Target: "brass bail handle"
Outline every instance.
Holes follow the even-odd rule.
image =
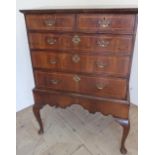
[[[74,81],[78,83],[81,79],[78,75],[74,75],[73,78]]]
[[[109,20],[105,18],[101,19],[98,21],[99,26],[103,28],[105,28],[109,27],[111,23],[110,20]]]
[[[103,83],[98,83],[97,82],[96,87],[98,90],[103,90],[105,86],[105,84]]]
[[[107,64],[101,61],[96,61],[96,66],[101,69],[105,68],[107,65]]]
[[[53,59],[49,60],[49,63],[54,65],[55,63],[56,65],[57,61],[58,60]]]
[[[103,47],[107,47],[108,46],[110,42],[108,41],[102,40],[98,40],[97,43],[98,46]]]
[[[50,80],[50,82],[54,85],[56,85],[60,83],[60,80],[54,79]]]
[[[55,25],[56,23],[56,16],[54,16],[54,18],[49,17],[49,18],[44,20],[45,25],[49,27],[51,27]]]
[[[51,27],[55,25],[56,21],[55,19],[46,19],[44,22],[46,26],[47,26]]]
[[[47,38],[47,43],[50,45],[54,45],[56,43],[56,39],[52,38]]]

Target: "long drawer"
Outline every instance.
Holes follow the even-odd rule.
[[[69,50],[67,49],[74,50],[78,50],[82,52],[86,52],[99,53],[97,52],[104,53],[115,53],[130,54],[132,51],[132,40],[133,40],[132,36],[128,35],[91,35],[73,34],[75,35],[67,34],[62,34],[42,33],[29,33],[30,47],[32,49],[50,49]]]
[[[73,92],[88,94],[92,95],[97,96],[120,99],[125,99],[126,95],[127,87],[127,80],[118,78],[97,77],[86,76],[82,75],[71,74],[61,73],[50,73],[38,71],[35,71],[35,76],[36,86],[39,88],[50,88],[56,90],[68,91]]]
[[[70,14],[46,14],[38,15],[30,14],[32,15],[28,15],[27,14],[26,19],[28,30],[49,30],[66,31],[72,31],[74,28],[75,20],[74,15]]]
[[[84,73],[88,73],[95,74],[93,73],[99,74],[103,74],[123,76],[127,76],[129,73],[129,68],[130,58],[127,56],[102,56],[83,54],[76,53],[74,54],[69,53],[71,52],[65,53],[52,52],[38,51],[34,51],[36,52],[32,52],[32,57],[33,67],[36,68],[47,69],[51,69],[61,71],[66,71],[76,73],[74,72]]]
[[[125,33],[132,34],[134,30],[135,16],[136,15],[124,15],[106,14],[79,14],[77,17],[77,27],[78,31],[91,32],[102,32],[118,33]]]

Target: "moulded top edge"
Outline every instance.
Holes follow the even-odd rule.
[[[133,14],[131,13],[135,14],[138,13],[138,8],[91,8],[93,9],[88,8],[84,9],[85,8],[80,9],[82,8],[78,9],[80,8],[76,9],[78,8],[74,9],[75,8],[71,9],[64,8],[62,9],[32,9],[20,10],[20,12],[27,14],[40,13],[38,14],[47,13],[117,13],[115,14],[119,13],[117,14],[121,13],[126,14],[130,13]]]

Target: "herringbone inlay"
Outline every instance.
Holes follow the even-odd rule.
[[[74,105],[66,109],[60,109],[50,108],[46,105],[41,112],[45,128],[45,133],[42,135],[37,135],[38,125],[36,121],[32,112],[32,107],[28,108],[17,113],[17,155],[120,155],[119,149],[120,145],[122,127],[116,123],[111,116],[104,116],[99,113],[91,114],[77,105]],[[131,129],[127,140],[126,145],[128,149],[128,155],[137,155],[138,146],[137,145],[137,140],[138,130],[137,123],[138,125],[137,114],[138,112],[137,107],[132,105],[130,111]]]

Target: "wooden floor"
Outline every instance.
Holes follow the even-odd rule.
[[[120,155],[119,149],[122,130],[121,126],[116,123],[111,116],[104,116],[99,113],[92,114],[88,113],[88,111],[77,105],[74,105],[66,109],[57,109],[46,106],[42,109],[41,113],[45,128],[45,133],[42,135],[37,135],[38,125],[36,121],[32,112],[32,107],[28,108],[17,113],[17,155]],[[137,155],[138,145],[137,139],[138,131],[137,126],[138,122],[137,119],[137,107],[132,105],[130,110],[131,128],[126,144],[128,151],[128,155]]]

